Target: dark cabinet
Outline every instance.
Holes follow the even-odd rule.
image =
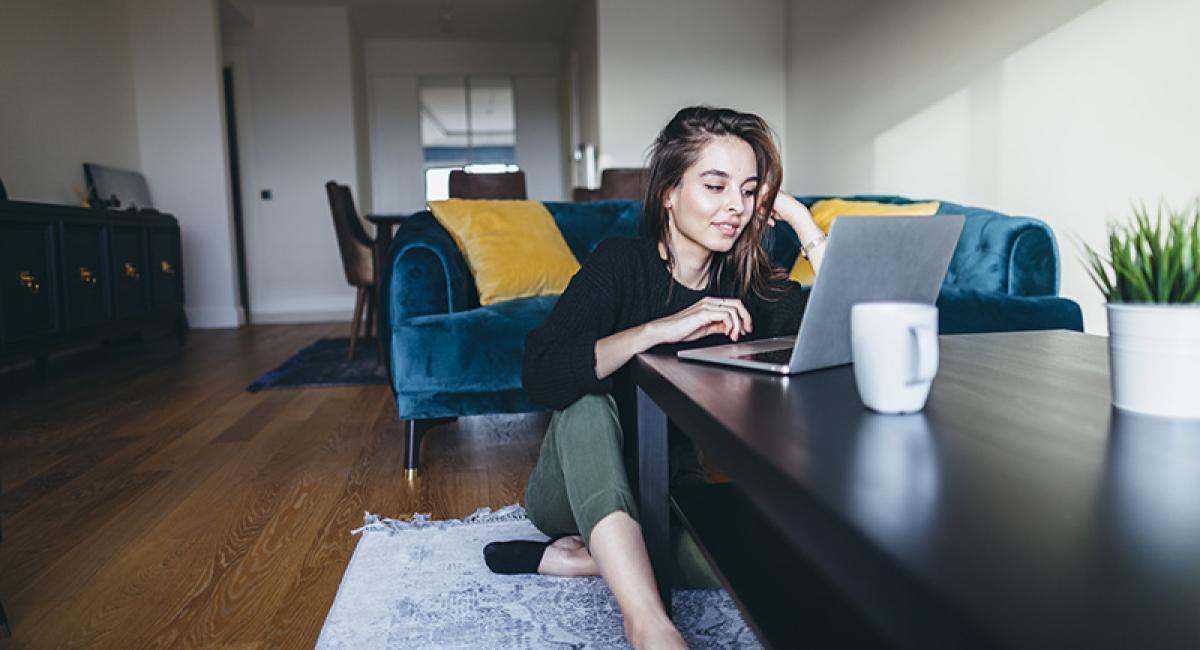
[[[152,328],[171,329],[181,335],[186,331],[183,302],[181,246],[177,221],[168,214],[137,211],[111,211],[0,200],[0,364],[23,357],[42,357],[54,350]]]
[[[110,290],[109,274],[103,271],[105,264],[105,240],[102,226],[64,224],[62,232],[62,267],[61,274],[64,297],[65,329],[76,329],[91,326],[111,317],[107,296]]]
[[[146,233],[144,228],[133,226],[109,226],[110,262],[114,316],[119,319],[138,316],[148,308],[147,275]]]
[[[3,305],[3,325],[2,334],[4,342],[15,343],[49,335],[57,325],[54,275],[50,274],[52,261],[52,224],[32,222],[13,221],[0,224],[0,301]]]
[[[167,228],[150,228],[149,233],[149,267],[151,278],[152,300],[155,308],[178,306],[183,304],[183,287],[182,283],[180,242],[178,230]]]

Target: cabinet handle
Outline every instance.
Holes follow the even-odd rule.
[[[40,289],[40,283],[35,275],[28,271],[21,271],[18,275],[19,281],[22,286],[33,294],[39,293]]]
[[[176,272],[175,268],[171,265],[169,261],[164,258],[161,262],[161,272],[167,275],[171,276],[175,276]]]
[[[79,278],[82,285],[95,289],[98,283],[98,279],[94,272],[86,267],[79,267]]]
[[[124,265],[124,273],[127,278],[135,279],[140,279],[140,273],[137,269],[132,263],[126,262]]]

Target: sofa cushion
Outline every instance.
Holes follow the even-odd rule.
[[[828,233],[835,219],[844,216],[930,216],[937,213],[940,205],[938,201],[915,202],[901,204],[851,200],[834,198],[814,202],[810,208],[814,221],[823,232]]]
[[[936,201],[902,204],[893,204],[865,201],[854,201],[842,199],[826,199],[814,202],[810,209],[815,223],[824,233],[829,234],[834,220],[840,217],[875,216],[929,216],[936,214],[940,203]],[[798,254],[789,274],[789,278],[804,285],[811,285],[816,277],[809,260]]]
[[[505,200],[451,200],[429,202],[431,212],[453,237],[465,258],[474,278],[481,304],[488,305],[510,300],[535,296],[560,294],[581,266],[569,249],[555,222],[541,203],[533,201]]]
[[[543,322],[553,307],[556,297],[544,296],[502,302],[454,313],[414,317],[392,324],[392,381],[395,392],[412,394],[437,392],[480,393],[521,389],[521,370],[525,337],[529,331]],[[413,415],[401,412],[402,418]]]
[[[1065,329],[1079,331],[1083,329],[1081,310],[1077,304],[1071,300],[1057,297],[1034,297],[1012,296],[943,286],[936,303],[939,309],[939,334],[953,334],[1051,329]]]
[[[638,235],[641,207],[641,202],[629,200],[604,200],[585,203],[546,202],[545,205],[553,217],[570,249],[581,264],[602,240],[612,237],[630,237]]]

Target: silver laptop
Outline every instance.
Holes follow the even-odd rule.
[[[932,217],[862,217],[837,219],[831,229],[821,269],[815,282],[797,335],[678,351],[677,356],[683,359],[730,365],[784,374],[795,374],[849,363],[851,359],[850,334],[850,309],[856,303],[876,301],[900,301],[933,304],[939,292],[965,220],[962,215],[939,215]]]

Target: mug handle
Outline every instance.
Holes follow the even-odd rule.
[[[927,326],[919,325],[911,325],[908,329],[914,340],[912,365],[913,371],[908,383],[910,385],[932,381],[936,374],[938,363],[938,348],[935,330]]]

